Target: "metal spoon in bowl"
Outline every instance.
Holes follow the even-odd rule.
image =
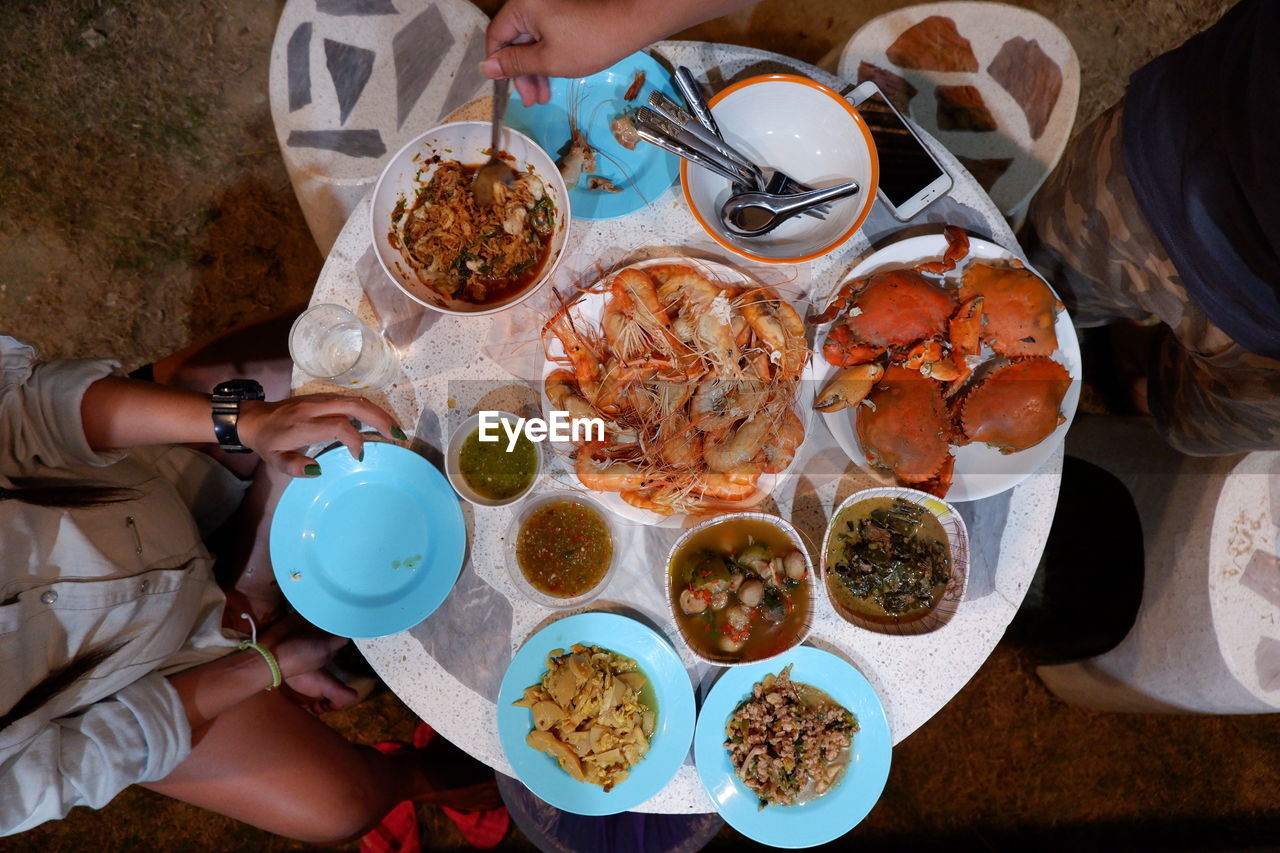
[[[860,186],[855,180],[834,186],[786,195],[779,195],[763,192],[748,192],[730,196],[720,210],[721,220],[727,230],[736,236],[747,238],[763,236],[791,218],[815,206],[854,195],[860,191]]]
[[[492,206],[495,200],[494,188],[496,184],[511,185],[516,177],[515,171],[509,164],[498,157],[503,120],[509,94],[509,78],[501,78],[494,81],[490,159],[478,169],[474,177],[472,189],[474,198],[478,206],[483,208]]]

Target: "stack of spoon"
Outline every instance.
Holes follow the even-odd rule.
[[[749,239],[766,235],[791,218],[802,215],[823,219],[834,201],[854,195],[860,191],[858,183],[852,180],[829,187],[815,189],[796,181],[784,172],[775,170],[770,174],[726,142],[689,69],[680,65],[674,76],[674,84],[690,107],[687,111],[661,92],[653,92],[648,105],[635,111],[634,124],[640,138],[725,178],[731,182],[730,195],[720,209],[720,218],[726,230],[737,237]]]

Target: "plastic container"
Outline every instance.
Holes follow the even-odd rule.
[[[873,632],[894,635],[919,635],[936,630],[950,621],[960,605],[967,585],[968,559],[968,538],[965,523],[954,506],[946,501],[921,491],[902,487],[879,487],[856,492],[837,507],[824,535],[819,557],[824,591],[834,611],[847,622]],[[924,507],[938,518],[947,537],[951,552],[950,575],[945,589],[937,604],[927,614],[902,622],[880,622],[850,610],[842,605],[831,591],[829,584],[838,582],[829,570],[828,553],[833,533],[843,510],[868,498],[903,498]]]
[[[668,553],[664,578],[664,594],[681,639],[690,652],[700,660],[719,666],[737,666],[771,659],[787,652],[804,642],[812,628],[817,602],[815,587],[818,582],[811,557],[803,539],[790,523],[775,515],[759,512],[738,512],[717,516],[688,529],[673,545]],[[729,661],[722,657],[710,657],[699,650],[689,639],[679,615],[679,602],[673,597],[670,579],[671,566],[676,555],[689,539],[708,528],[745,519],[762,521],[775,527],[785,535],[804,558],[809,602],[807,616],[802,624],[785,646],[780,647],[772,654],[762,657],[745,657]]]
[[[508,572],[514,584],[529,600],[551,609],[572,609],[583,605],[599,596],[607,587],[616,573],[621,560],[620,531],[614,518],[601,503],[579,492],[557,490],[540,493],[524,501],[516,508],[506,536],[506,560]],[[556,597],[536,589],[526,577],[519,564],[516,552],[516,546],[522,525],[534,512],[550,503],[558,501],[570,501],[587,507],[598,513],[608,530],[612,540],[612,551],[609,565],[601,579],[585,593],[571,597]]]

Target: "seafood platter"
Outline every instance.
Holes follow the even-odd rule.
[[[943,234],[904,240],[872,254],[804,321],[798,308],[735,270],[708,261],[664,258],[628,265],[605,276],[555,312],[542,328],[544,406],[605,421],[606,436],[557,455],[572,487],[588,492],[613,516],[682,527],[665,564],[667,635],[654,641],[724,670],[698,713],[693,743],[697,778],[729,824],[758,841],[788,848],[820,844],[845,834],[873,808],[887,776],[892,740],[876,690],[847,660],[804,644],[819,611],[867,632],[902,638],[945,628],[962,608],[968,576],[969,542],[964,521],[952,502],[1012,488],[1054,451],[1075,409],[1080,371],[1079,349],[1065,311],[1049,286],[1006,251],[949,226]],[[611,810],[631,798],[608,799],[645,766],[666,707],[651,670],[606,634],[572,630],[520,671],[500,700],[504,752],[527,785],[572,785],[574,809]],[[851,460],[892,478],[889,486],[856,492],[832,509],[820,547],[759,505],[800,451],[810,427],[808,412],[817,410]]]
[[[840,837],[871,811],[887,780],[892,741],[884,707],[866,676],[842,657],[804,644],[816,626],[847,625],[854,641],[923,644],[961,611],[969,572],[969,530],[953,504],[1009,490],[1041,467],[1060,444],[1078,403],[1081,361],[1074,330],[1053,288],[1010,252],[948,225],[943,233],[900,240],[869,254],[843,277],[813,282],[827,298],[812,306],[736,267],[705,258],[661,257],[619,266],[529,312],[541,346],[539,406],[602,426],[544,446],[514,435],[506,449],[480,437],[479,415],[457,426],[444,457],[448,480],[481,520],[505,522],[506,577],[487,582],[537,609],[538,622],[510,660],[496,699],[499,743],[516,776],[543,800],[571,813],[604,815],[642,807],[682,772],[733,826],[758,841],[782,847],[812,846]],[[516,305],[549,278],[565,249],[570,213],[603,220],[638,210],[672,188],[676,152],[707,171],[681,171],[689,209],[725,250],[763,263],[808,261],[837,248],[859,228],[874,199],[879,165],[869,136],[825,177],[861,185],[839,205],[805,208],[777,230],[773,253],[716,234],[707,219],[763,173],[724,141],[700,96],[643,53],[587,79],[553,82],[552,109],[509,109],[516,133],[518,177],[492,209],[478,209],[467,187],[472,165],[450,159],[444,140],[476,129],[445,124],[402,151],[396,177],[374,191],[374,245],[385,269],[407,295],[444,313],[486,313]],[[782,486],[816,427],[815,411],[848,459],[886,484],[826,502],[826,516],[807,535],[782,516],[793,498]],[[791,86],[860,127],[856,112],[831,91],[775,76],[712,98],[721,118],[750,114],[755,97],[788,100]],[[720,668],[699,711],[686,669]],[[780,160],[725,127],[729,140],[778,169]],[[779,172],[791,196],[815,192]],[[467,523],[450,519],[449,528],[465,544]],[[697,121],[674,103],[677,89]],[[818,235],[807,249],[792,236]]]
[[[897,483],[956,501],[980,499],[1010,489],[1037,470],[1058,447],[1076,410],[1082,373],[1079,345],[1070,319],[1049,284],[1000,246],[969,237],[961,229],[948,225],[943,235],[920,236],[892,244],[861,261],[824,309],[808,319],[818,327],[824,383],[814,403],[835,438],[851,459],[870,471],[888,473]]]
[[[617,270],[558,311],[543,327],[545,363],[543,387],[546,404],[575,418],[599,418],[606,424],[604,441],[580,441],[573,452],[572,476],[577,485],[598,494],[610,509],[639,523],[681,525],[686,517],[738,510],[757,504],[776,486],[806,435],[811,408],[801,393],[813,387],[806,331],[798,310],[772,290],[723,264],[680,258],[648,260]]]

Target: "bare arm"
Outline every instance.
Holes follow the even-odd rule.
[[[259,691],[271,687],[272,675],[269,666],[257,651],[246,649],[169,676],[169,681],[180,697],[192,732],[196,731],[226,710]],[[311,626],[288,620],[280,620],[262,636],[261,643],[272,651],[286,681],[315,671],[326,664],[337,650],[347,643],[348,639],[327,634]]]
[[[209,399],[206,395],[158,384],[109,376],[88,386],[80,405],[86,439],[95,451],[170,443],[209,443],[214,441]],[[298,477],[313,460],[296,450],[312,443],[336,440],[342,442],[356,458],[363,454],[363,440],[350,419],[355,418],[390,438],[395,425],[388,414],[365,399],[331,394],[315,394],[274,402],[243,402],[238,427],[241,442],[256,451],[269,465]]]
[[[484,64],[484,73],[491,78],[512,77],[525,103],[546,103],[550,94],[547,76],[576,77],[594,73],[652,43],[691,26],[753,5],[754,0],[555,0],[508,0],[495,16],[487,31],[487,51],[490,55]],[[500,46],[518,41],[527,43]]]

